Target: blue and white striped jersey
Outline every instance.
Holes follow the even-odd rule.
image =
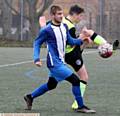
[[[72,45],[82,45],[83,43],[84,42],[80,39],[76,39],[71,37],[68,30],[67,25],[66,25],[62,23],[59,25],[55,25],[51,23],[49,24],[45,27],[41,29],[37,38],[35,39],[34,43],[33,47],[34,45],[34,62],[36,62],[40,60],[40,48],[43,42],[46,42],[47,44],[48,51],[47,58],[47,65],[49,69],[49,67],[58,66],[62,63],[64,63],[64,59],[66,43]]]

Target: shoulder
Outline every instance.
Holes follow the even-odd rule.
[[[63,19],[63,23],[67,25],[68,27],[68,29],[75,28],[75,25],[69,20],[65,17]]]
[[[75,27],[73,27],[69,29],[68,25],[64,23],[63,24],[67,31],[71,32],[75,32],[76,28],[75,30]]]
[[[40,31],[41,32],[46,32],[50,30],[51,26],[51,24],[47,24],[46,26],[41,28]]]
[[[50,20],[46,22],[46,25],[51,24],[52,21]]]
[[[68,25],[65,23],[63,23],[64,27],[67,29],[68,29]]]

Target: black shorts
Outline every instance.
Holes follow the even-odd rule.
[[[76,46],[73,51],[69,52],[71,53],[66,53],[65,56],[65,62],[71,66],[73,67],[73,68],[76,72],[79,71],[79,70],[83,65],[82,50],[81,52],[80,46]]]

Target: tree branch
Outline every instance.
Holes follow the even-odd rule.
[[[20,12],[19,12],[11,6],[7,0],[4,0],[7,6],[13,11],[20,16],[21,16]],[[24,15],[23,14],[23,18],[28,19],[26,20],[30,20],[29,17],[28,17]]]
[[[40,17],[48,7],[52,4],[54,0],[42,0],[42,6],[39,11],[38,13]]]

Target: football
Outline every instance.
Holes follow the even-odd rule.
[[[113,53],[113,45],[109,44],[110,43],[107,43],[100,45],[98,48],[99,55],[103,58],[109,58]]]

